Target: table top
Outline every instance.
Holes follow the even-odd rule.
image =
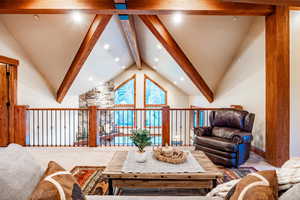
[[[223,174],[212,162],[202,151],[191,151],[192,154],[206,172],[190,173],[137,173],[139,174],[133,173],[126,173],[122,172],[122,168],[125,161],[127,157],[128,151],[117,151],[114,155],[112,159],[104,171],[103,176],[107,178],[118,179],[180,179],[184,180],[191,179],[195,180],[198,179],[209,179],[209,180],[213,179],[222,178]]]

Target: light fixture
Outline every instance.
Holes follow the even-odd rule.
[[[156,71],[157,67],[157,66],[153,66],[153,67]]]
[[[157,57],[155,58],[154,59],[155,62],[159,62],[159,60]]]
[[[120,60],[119,56],[118,58],[117,56],[114,60],[116,61],[114,62],[119,62]]]
[[[39,15],[35,14],[34,16],[33,14],[33,17],[35,21],[39,21],[40,19]]]
[[[238,17],[237,16],[233,16],[233,21],[237,21],[238,19]]]
[[[93,81],[93,77],[89,77],[88,79],[89,81]]]
[[[73,21],[77,23],[81,23],[82,21],[82,17],[81,13],[77,12],[73,12],[72,15]]]
[[[175,81],[172,82],[176,85],[177,85],[177,82]]]
[[[156,46],[158,50],[161,50],[162,48],[163,47],[159,44],[156,45]]]
[[[109,50],[110,46],[109,44],[104,44],[103,48],[106,50]]]
[[[176,24],[178,24],[182,22],[182,14],[180,13],[175,13],[173,16],[173,22]]]
[[[127,67],[124,65],[120,68],[125,69]]]
[[[182,77],[179,79],[182,81],[186,80]]]

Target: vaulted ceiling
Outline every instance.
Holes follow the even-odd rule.
[[[3,22],[11,33],[22,46],[29,56],[36,67],[44,77],[55,93],[58,89],[95,15],[84,14],[80,23],[74,23],[69,14],[38,15],[38,16],[30,15],[0,15],[0,22]],[[230,65],[242,41],[246,35],[252,21],[253,17],[215,16],[183,15],[181,23],[175,23],[172,15],[158,16],[162,22],[211,89],[215,91],[220,80]],[[118,16],[113,16],[109,23],[100,37],[72,86],[68,94],[78,95],[85,91],[113,78],[127,68],[135,64],[133,59],[119,20]],[[198,89],[164,48],[139,18],[135,17],[134,21],[136,26],[137,36],[143,62],[147,64],[167,79],[175,84],[189,95],[201,95]]]

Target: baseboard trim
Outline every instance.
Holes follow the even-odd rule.
[[[251,149],[251,151],[255,153],[264,158],[265,158],[265,151],[262,150],[256,147],[252,146]]]

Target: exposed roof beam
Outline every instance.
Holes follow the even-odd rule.
[[[244,3],[257,4],[270,5],[274,5],[291,6],[300,6],[300,0],[223,0],[221,1],[227,2]]]
[[[56,100],[61,103],[70,88],[76,77],[80,71],[92,50],[101,35],[109,21],[112,16],[110,15],[96,15],[83,41],[82,42],[80,47],[76,55],[73,60],[71,65],[64,78],[57,92],[57,95]]]
[[[125,15],[119,15],[119,17],[122,27],[124,33],[126,37],[127,42],[131,52],[131,54],[135,62],[138,69],[142,69],[141,59],[140,52],[137,39],[135,25],[133,16]],[[127,1],[125,0],[114,0],[115,6],[117,9],[122,10],[126,9],[128,8]]]
[[[109,0],[0,0],[0,13],[21,14],[58,14],[67,13],[73,10],[97,14],[103,14],[107,15],[118,14],[130,14],[153,15],[157,15],[168,14],[176,12],[187,14],[216,15],[267,15],[273,12],[273,7],[262,5],[255,5],[234,3],[222,2],[219,0],[171,0],[132,0],[128,1],[128,9],[124,10],[119,10],[114,8],[113,1]]]
[[[135,61],[137,68],[140,69],[142,68],[140,52],[137,39],[133,16],[128,16],[128,19],[126,20],[122,19],[121,22],[122,28],[124,32],[133,57]]]
[[[209,102],[213,102],[214,98],[214,94],[201,76],[187,57],[176,42],[157,16],[153,15],[140,15],[139,17],[141,18],[144,23],[160,42],[174,59],[195,85],[202,93],[207,99]]]

